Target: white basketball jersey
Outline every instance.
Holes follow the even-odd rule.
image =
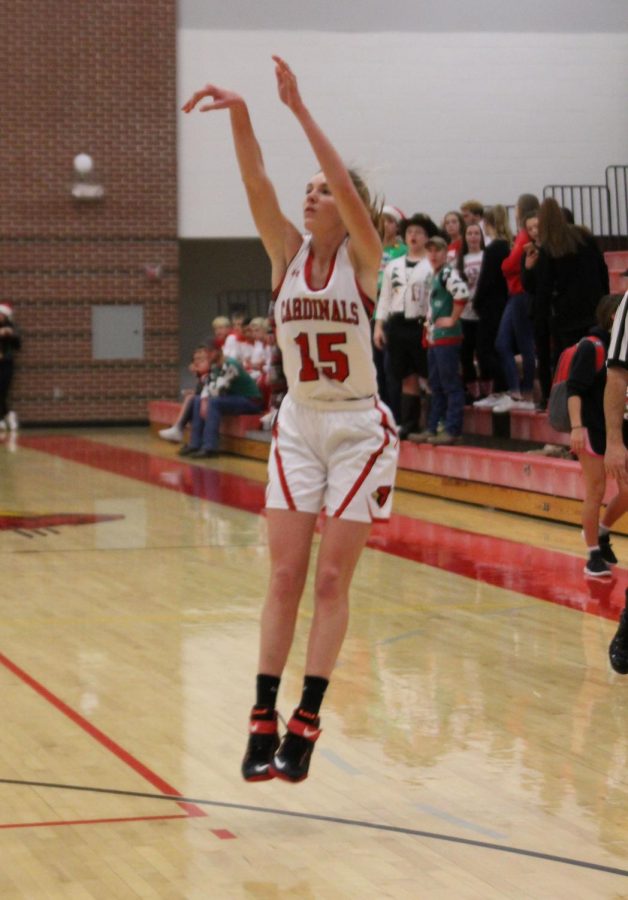
[[[306,236],[301,247],[289,265],[274,305],[274,312],[277,340],[282,353],[284,370],[290,394],[295,401],[311,405],[332,404],[334,408],[359,408],[377,393],[375,369],[372,358],[370,320],[374,304],[360,290],[349,258],[346,239],[339,247],[324,287],[318,290],[310,288],[310,275],[312,260],[310,236]]]

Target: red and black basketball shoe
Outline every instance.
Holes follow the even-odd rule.
[[[316,741],[321,733],[319,716],[297,708],[287,725],[287,731],[282,740],[279,748],[274,755],[270,765],[270,770],[275,777],[294,783],[300,782],[308,776],[310,761]]]
[[[280,742],[278,731],[278,716],[277,711],[253,707],[249,723],[249,738],[246,751],[241,768],[243,778],[248,781],[263,781],[272,779],[275,775],[270,769],[270,764],[279,746]]]

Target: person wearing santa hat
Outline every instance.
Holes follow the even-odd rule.
[[[13,377],[14,371],[15,354],[20,349],[21,343],[19,332],[13,321],[13,310],[10,304],[4,301],[0,301],[0,430],[4,430],[8,427],[12,431],[18,430],[18,422],[16,413],[9,410],[8,401],[9,391]]]

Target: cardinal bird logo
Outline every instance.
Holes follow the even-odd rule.
[[[13,531],[27,537],[57,533],[58,526],[66,526],[85,525],[118,520],[125,517],[121,515],[67,514],[62,513],[42,514],[0,513],[0,531]]]
[[[376,490],[372,492],[371,496],[378,506],[379,508],[383,508],[387,501],[390,495],[393,486],[387,485],[389,486],[379,486]]]

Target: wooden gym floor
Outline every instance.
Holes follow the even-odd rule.
[[[628,680],[611,672],[606,655],[628,582],[628,537],[615,540],[620,565],[611,583],[586,583],[579,528],[398,492],[392,524],[375,528],[353,582],[351,627],[323,711],[323,730],[307,782],[246,785],[239,774],[255,672],[258,619],[267,575],[263,497],[264,464],[231,456],[189,465],[146,429],[26,432],[0,442],[1,597],[0,898],[178,898],[419,898],[457,900],[464,898],[628,898]],[[298,699],[310,603],[307,595],[279,700],[285,717]]]

